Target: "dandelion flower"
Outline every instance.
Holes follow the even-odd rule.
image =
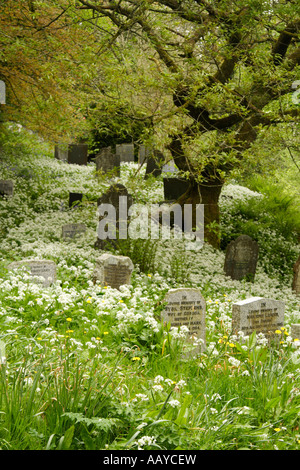
[[[142,359],[140,357],[136,356],[131,359],[134,361],[139,361]]]
[[[65,321],[71,322],[72,320],[73,319],[69,317],[65,319],[67,320]]]
[[[276,334],[280,335],[281,334],[281,330],[276,330],[275,333]]]

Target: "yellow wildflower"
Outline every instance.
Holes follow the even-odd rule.
[[[69,317],[65,319],[67,320],[65,321],[71,322],[72,320],[73,319]]]

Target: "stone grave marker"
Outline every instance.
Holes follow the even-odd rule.
[[[139,145],[138,156],[138,162],[141,166],[142,165],[147,161],[148,154],[149,156],[150,151],[149,147],[147,147],[143,144],[141,145]]]
[[[225,274],[230,277],[234,280],[240,280],[244,278],[248,280],[254,280],[255,275],[259,249],[258,244],[250,237],[246,235],[241,235],[235,240],[230,242],[226,249],[226,253],[224,267]]]
[[[77,144],[69,144],[68,149],[68,163],[73,164],[83,165],[87,165],[88,153],[88,145],[86,144],[81,143]]]
[[[116,247],[118,238],[127,239],[127,230],[129,222],[128,211],[133,202],[133,198],[128,192],[124,185],[118,183],[110,186],[107,192],[100,197],[97,202],[99,218],[98,234],[97,239],[94,248],[103,249],[109,244]],[[115,235],[110,234],[107,224],[111,223],[115,228]]]
[[[52,283],[56,281],[56,265],[54,261],[48,260],[21,260],[23,261],[18,261],[11,263],[8,267],[9,270],[15,270],[24,267],[28,270],[29,274],[33,277],[37,276],[43,278],[43,280],[36,279],[37,284],[42,283],[43,287],[49,287]]]
[[[124,144],[117,144],[116,147],[116,155],[119,156],[120,160],[120,162],[134,162],[134,144],[130,143]]]
[[[189,186],[189,182],[186,180],[181,178],[173,177],[164,177],[163,179],[164,191],[164,197],[166,201],[175,201],[186,192]]]
[[[194,344],[195,339],[199,343],[192,352],[197,353],[205,351],[206,343],[206,329],[205,325],[206,303],[199,290],[194,288],[179,288],[177,289],[171,289],[166,295],[164,299],[166,305],[161,315],[162,319],[165,323],[170,323],[171,328],[175,327],[179,328],[183,326],[187,327],[189,331],[187,335],[187,342]]]
[[[94,282],[99,281],[101,285],[105,286],[109,286],[118,290],[122,285],[131,284],[131,277],[134,267],[134,266],[130,258],[126,256],[119,256],[108,253],[105,253],[96,260],[96,264],[95,269],[93,274]]]
[[[13,196],[14,184],[15,183],[11,180],[0,180],[0,196]]]
[[[95,159],[96,167],[96,171],[101,171],[104,173],[106,173],[114,170],[117,176],[120,176],[120,156],[116,154],[113,153],[110,146],[109,147],[103,148],[96,157]]]
[[[82,193],[76,193],[70,192],[69,195],[69,208],[75,207],[82,201],[83,195]]]
[[[255,330],[258,333],[263,333],[268,340],[276,337],[275,331],[284,326],[284,317],[285,305],[283,301],[276,300],[257,297],[253,297],[251,298],[234,303],[232,307],[232,330],[235,335],[240,331],[241,331],[247,336],[251,335]]]
[[[73,224],[66,224],[62,226],[62,238],[65,239],[71,238],[71,239],[75,238],[80,235],[81,235],[86,232],[86,226],[85,224],[75,223]]]
[[[294,274],[293,279],[292,290],[298,295],[300,295],[300,255],[299,257],[293,268],[293,272]]]
[[[175,174],[179,171],[175,164],[173,160],[171,160],[162,166],[162,174]]]

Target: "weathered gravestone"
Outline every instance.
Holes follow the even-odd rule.
[[[263,333],[268,340],[273,339],[276,331],[277,330],[284,326],[284,315],[285,305],[283,301],[276,300],[257,297],[254,297],[234,303],[232,307],[232,330],[235,335],[240,331],[241,331],[247,336],[251,335],[255,330],[258,333]]]
[[[189,182],[186,180],[181,178],[171,177],[164,177],[163,179],[164,191],[164,197],[166,201],[172,201],[176,200],[186,192],[189,186]]]
[[[129,163],[130,162],[134,162],[134,144],[117,144],[116,147],[116,155],[118,155],[120,159],[121,162],[125,162]]]
[[[99,281],[101,285],[105,286],[109,286],[118,290],[122,285],[131,284],[131,277],[134,267],[134,266],[130,258],[125,256],[119,256],[108,253],[105,253],[97,259],[95,269],[93,274],[94,282]]]
[[[129,221],[128,214],[128,210],[133,203],[133,198],[128,192],[125,186],[121,184],[114,184],[97,201],[99,220],[97,232],[98,236],[94,248],[103,249],[109,244],[117,247],[117,239],[127,239],[127,232]]]
[[[113,153],[110,146],[109,147],[103,148],[96,157],[95,159],[96,167],[96,172],[100,171],[104,173],[110,172],[114,170],[116,176],[120,176],[120,156],[116,154]]]
[[[70,192],[69,195],[69,208],[76,207],[82,201],[83,195],[82,193],[76,193]]]
[[[294,292],[298,295],[300,295],[300,255],[299,257],[293,268],[293,272],[294,272],[292,288]]]
[[[36,277],[42,278],[34,280],[39,284],[40,283],[45,287],[49,287],[52,283],[56,281],[56,265],[53,261],[49,260],[21,260],[23,261],[12,262],[8,267],[9,270],[15,270],[20,268],[25,267],[28,272],[33,278]]]
[[[179,171],[174,162],[174,161],[170,160],[172,161],[170,161],[162,166],[162,174],[175,174]]]
[[[240,280],[244,278],[248,280],[254,280],[255,275],[259,249],[258,244],[250,237],[246,235],[241,235],[235,240],[229,243],[226,250],[224,269],[226,275],[231,277],[234,280]]]
[[[75,223],[73,224],[66,224],[62,226],[62,238],[65,239],[71,238],[71,239],[75,238],[80,235],[81,235],[86,232],[86,228],[85,224]]]
[[[88,155],[88,145],[86,144],[81,143],[79,144],[69,144],[68,149],[68,163],[73,164],[83,165],[87,165]]]
[[[0,196],[13,196],[14,184],[12,180],[0,180]]]
[[[170,323],[170,328],[174,327],[179,328],[184,326],[188,328],[188,333],[186,338],[187,342],[193,344],[197,343],[194,349],[192,349],[191,353],[198,353],[205,350],[206,344],[206,330],[205,325],[206,303],[199,290],[192,288],[180,288],[176,289],[171,289],[166,295],[164,299],[166,305],[161,315],[162,319],[166,324]]]

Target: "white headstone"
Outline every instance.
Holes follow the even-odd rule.
[[[42,283],[43,287],[49,287],[52,283],[56,281],[56,265],[53,261],[49,260],[21,260],[23,261],[18,261],[11,263],[8,267],[9,270],[15,270],[20,268],[25,267],[28,272],[33,278],[38,276],[42,280],[36,279],[36,283]]]
[[[190,288],[179,288],[177,289],[171,289],[166,295],[164,299],[166,305],[161,315],[163,320],[166,324],[170,323],[170,328],[175,327],[180,329],[183,325],[189,329],[186,338],[187,342],[198,345],[191,352],[198,353],[205,350],[206,342],[206,332],[205,323],[206,305],[205,301],[198,289]]]
[[[232,332],[235,334],[241,331],[247,336],[251,335],[255,331],[258,333],[263,333],[267,339],[273,338],[276,330],[278,330],[284,326],[284,315],[285,305],[283,301],[276,300],[257,297],[253,297],[248,299],[234,303],[232,309]]]

